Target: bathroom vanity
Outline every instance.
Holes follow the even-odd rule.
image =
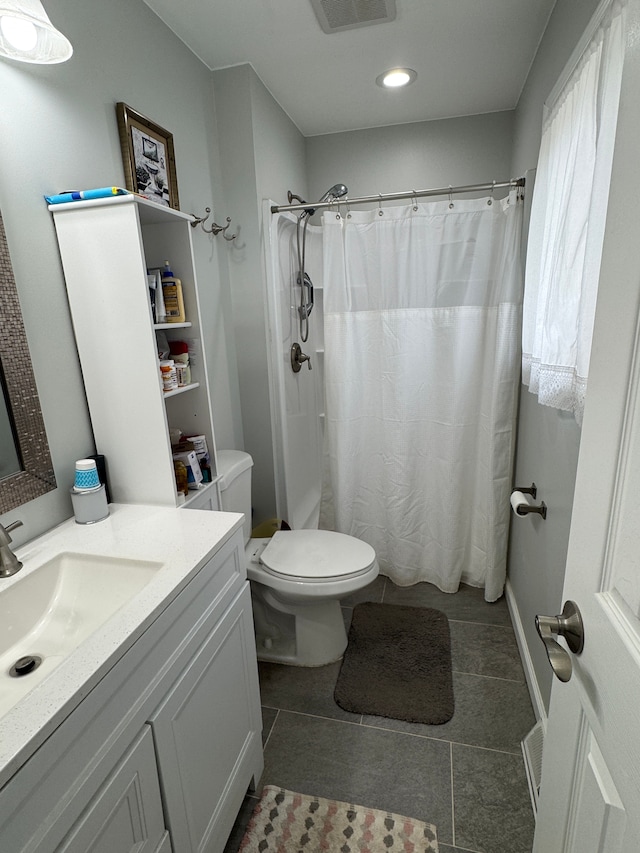
[[[25,568],[0,584],[0,615],[13,585],[28,614],[34,595],[28,584],[41,567],[45,576],[62,564],[61,580],[32,627],[15,620],[16,655],[37,653],[54,661],[50,670],[0,716],[0,850],[7,853],[214,853],[222,851],[248,787],[257,785],[263,768],[258,679],[249,587],[245,574],[242,515],[203,511],[186,512],[166,507],[112,505],[108,520],[84,528],[69,521],[17,552]],[[124,602],[101,623],[99,588],[112,560],[114,585],[123,566],[146,572],[141,588],[124,595]],[[87,607],[76,588],[78,576],[63,571],[86,555],[88,572],[96,571],[96,606]],[[81,631],[85,620],[92,620],[89,633],[76,644],[62,642],[66,634]],[[54,619],[55,631],[40,631],[37,624]],[[0,676],[12,691],[6,668]]]

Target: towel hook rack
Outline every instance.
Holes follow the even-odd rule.
[[[237,233],[227,236],[226,232],[230,225],[231,221],[231,217],[226,217],[226,225],[222,226],[212,221],[210,228],[206,228],[204,223],[205,223],[211,214],[211,208],[205,207],[205,217],[198,217],[192,213],[193,221],[190,223],[193,228],[200,224],[204,232],[215,236],[221,233],[223,237],[226,241],[232,241],[237,237]]]

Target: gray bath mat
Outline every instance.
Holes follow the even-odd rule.
[[[343,709],[354,713],[380,716],[412,722],[435,725],[445,723],[453,717],[454,703],[451,664],[451,646],[448,620],[445,614],[436,609],[374,603],[355,605],[346,648],[334,693],[335,702]]]

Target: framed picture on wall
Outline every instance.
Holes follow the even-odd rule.
[[[125,176],[125,185],[128,190],[138,193],[155,202],[179,210],[179,201],[174,151],[172,134],[123,103],[117,102],[116,109]]]

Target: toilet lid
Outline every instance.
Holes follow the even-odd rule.
[[[281,575],[313,579],[325,579],[343,577],[365,571],[375,562],[376,557],[374,549],[366,543],[354,537],[331,531],[317,530],[276,531],[261,555],[260,560],[267,569]]]

